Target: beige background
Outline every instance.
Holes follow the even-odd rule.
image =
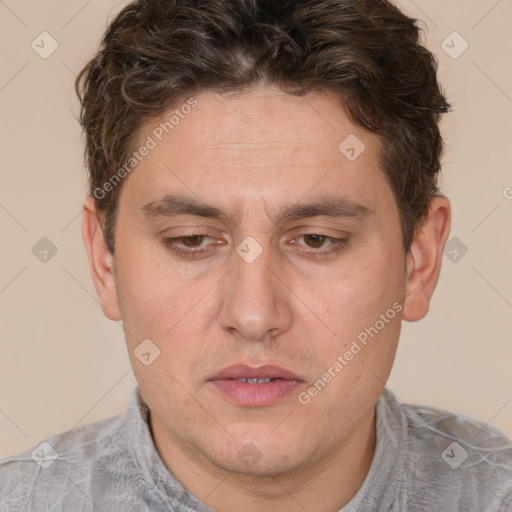
[[[0,78],[1,144],[0,234],[1,238],[0,293],[1,337],[0,354],[0,458],[33,446],[50,434],[123,412],[130,392],[135,383],[125,349],[121,326],[103,317],[93,287],[80,233],[81,203],[86,190],[79,125],[76,121],[77,105],[72,86],[75,75],[93,53],[108,20],[126,3],[101,0],[48,0],[44,2],[9,0],[0,2],[0,34],[3,53]],[[441,79],[454,110],[442,124],[447,150],[444,160],[443,191],[451,198],[454,212],[452,233],[468,250],[456,263],[445,257],[441,280],[428,317],[416,324],[405,324],[396,363],[388,385],[403,402],[426,403],[468,415],[494,425],[512,437],[512,183],[510,147],[512,141],[511,0],[401,0],[401,7],[410,15],[424,20],[427,46],[438,55]],[[49,33],[60,45],[51,56],[43,60],[30,46],[43,30]],[[50,238],[58,252],[45,263],[36,258],[31,249],[43,237]],[[449,56],[440,46],[446,37],[452,53],[460,50],[462,41],[450,33],[457,31],[470,45],[457,59]]]

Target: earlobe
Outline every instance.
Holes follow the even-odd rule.
[[[82,232],[83,238],[87,251],[93,282],[99,298],[103,313],[111,320],[121,320],[120,310],[118,302],[117,292],[114,271],[114,259],[107,246],[94,201],[93,197],[88,197],[84,202],[83,209]]]
[[[403,314],[403,319],[409,321],[418,321],[428,313],[430,301],[438,281],[442,260],[443,250],[449,234],[450,228],[451,213],[449,200],[443,196],[437,196],[432,199],[428,214],[423,224],[418,228],[406,259],[407,278]]]

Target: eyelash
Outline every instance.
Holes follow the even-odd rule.
[[[213,253],[216,246],[196,249],[185,249],[181,246],[176,245],[176,242],[185,239],[195,237],[208,237],[208,235],[199,233],[180,237],[163,237],[163,244],[168,248],[180,256],[193,258]],[[326,255],[338,253],[346,247],[350,237],[342,238],[336,238],[320,233],[303,232],[296,237],[299,239],[307,235],[314,235],[324,237],[326,241],[330,241],[329,250],[317,249],[319,250],[312,249],[304,250],[307,254],[313,257],[318,257]]]

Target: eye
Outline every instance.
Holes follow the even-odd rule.
[[[162,241],[165,247],[173,252],[177,255],[191,260],[212,254],[216,252],[218,247],[227,243],[223,240],[215,239],[205,234],[197,233],[179,237],[164,237]],[[289,243],[301,248],[300,251],[309,256],[316,257],[326,256],[340,251],[347,246],[348,238],[336,238],[320,233],[302,233]]]
[[[192,248],[200,246],[202,241],[205,239],[206,235],[192,235],[185,237],[181,237],[182,243],[186,246]]]
[[[301,233],[295,240],[290,243],[304,247],[305,247],[304,252],[313,256],[320,256],[338,252],[347,246],[349,237],[343,238],[336,238],[320,233]],[[304,243],[296,242],[303,239]]]
[[[307,245],[315,249],[320,249],[326,241],[331,241],[331,239],[330,239],[324,235],[316,234],[304,234],[299,238],[303,238]]]
[[[205,234],[190,234],[190,235],[178,237],[164,237],[162,241],[165,247],[172,251],[176,254],[180,256],[192,259],[215,252],[217,246],[223,244],[224,240],[214,240],[212,244],[204,243],[214,239]]]

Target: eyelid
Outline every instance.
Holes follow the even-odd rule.
[[[305,248],[300,250],[312,257],[325,257],[337,254],[342,250],[345,249],[349,242],[350,234],[342,238],[330,236],[320,231],[319,232],[307,230],[293,237],[293,240],[299,239],[306,235],[315,235],[323,237],[331,242],[328,246],[318,249],[311,248],[306,245],[295,242],[293,244]]]
[[[304,254],[313,257],[318,257],[334,255],[346,247],[349,241],[350,235],[342,238],[334,237],[325,234],[322,230],[307,229],[295,234],[291,241],[293,245],[303,247],[300,251]],[[217,241],[213,244],[202,245],[196,248],[187,248],[183,245],[179,246],[179,241],[184,238],[199,237],[214,239],[209,234],[197,232],[192,232],[188,234],[174,237],[163,237],[163,244],[176,254],[185,258],[193,259],[198,256],[206,256],[217,251],[215,246],[224,245],[224,241]],[[315,235],[323,237],[331,242],[327,247],[317,249],[313,248],[308,248],[306,245],[298,243],[296,240],[301,238],[306,235]]]
[[[294,237],[293,240],[297,240],[303,238],[304,236],[313,235],[317,236],[322,237],[326,240],[328,240],[334,243],[337,241],[342,240],[340,239],[335,237],[329,236],[323,233],[318,233],[314,232],[316,233],[303,233],[299,235]],[[302,244],[297,244],[300,245],[304,245]]]

